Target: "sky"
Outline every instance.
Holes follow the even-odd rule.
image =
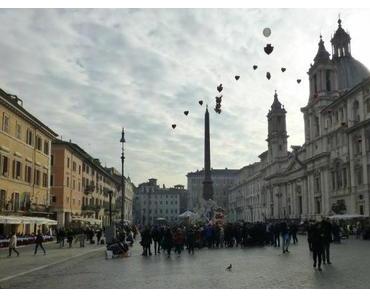
[[[64,140],[75,142],[93,156],[109,167],[121,168],[121,128],[125,126],[125,173],[137,185],[153,177],[167,186],[186,183],[186,173],[203,169],[204,120],[205,104],[209,104],[211,128],[211,168],[239,169],[248,164],[258,161],[258,155],[267,149],[267,113],[272,103],[275,89],[287,112],[288,146],[304,144],[303,114],[299,111],[308,101],[308,70],[317,51],[320,33],[327,49],[331,53],[330,38],[337,28],[338,13],[342,17],[342,27],[351,34],[352,55],[370,69],[369,39],[365,28],[370,28],[370,9],[128,9],[0,9],[0,55],[1,59],[0,88],[21,98],[25,108],[56,132]],[[223,83],[222,114],[214,113],[216,86]],[[263,50],[268,42],[275,48],[269,56]],[[268,38],[261,33],[266,26],[272,30]],[[266,71],[271,72],[271,80],[266,79]],[[203,107],[198,104],[199,99],[204,101]],[[177,124],[176,129],[172,129],[171,124]],[[241,75],[237,82],[234,75]],[[254,71],[252,65],[259,65]],[[283,74],[281,66],[287,69]],[[299,85],[296,79],[303,79]],[[186,109],[190,115],[183,115]]]

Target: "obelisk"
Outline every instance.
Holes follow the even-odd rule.
[[[208,106],[206,107],[205,118],[205,130],[204,151],[204,171],[203,192],[203,199],[207,201],[213,199],[213,182],[211,176],[211,170],[210,149],[210,132],[209,117]]]

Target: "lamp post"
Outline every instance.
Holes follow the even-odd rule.
[[[111,190],[108,191],[109,199],[109,226],[112,226],[112,199],[113,191]]]
[[[122,133],[120,143],[121,141],[122,147],[121,160],[122,168],[122,172],[121,187],[122,195],[121,214],[121,225],[123,231],[124,222],[125,200],[125,189],[124,170],[124,158],[125,160],[124,153],[124,145],[125,141],[124,132],[124,128],[122,128]]]

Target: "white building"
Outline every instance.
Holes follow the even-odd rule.
[[[157,184],[157,179],[151,178],[148,182],[140,184],[137,189],[136,192],[134,204],[134,215],[135,213],[134,222],[137,224],[155,224],[158,218],[163,218],[167,220],[167,222],[172,223],[176,222],[180,213],[180,206],[184,196],[186,198],[186,191],[182,185],[178,185],[173,188],[166,188],[164,184],[162,188]]]
[[[320,36],[319,49],[309,70],[310,93],[307,105],[301,109],[304,115],[305,135],[305,143],[301,146],[292,146],[292,151],[288,153],[287,146],[286,112],[275,93],[274,101],[268,114],[268,150],[260,155],[260,161],[240,170],[238,185],[232,188],[229,194],[230,216],[233,220],[242,219],[254,221],[266,219],[292,218],[301,219],[313,219],[335,213],[362,214],[370,215],[370,95],[370,73],[364,65],[352,57],[350,44],[351,36],[341,27],[341,20],[338,20],[338,28],[331,40],[332,48],[332,58],[326,50],[323,41]]]
[[[219,206],[226,210],[228,209],[228,192],[231,187],[235,182],[237,178],[237,174],[240,170],[230,169],[211,169],[211,176],[213,183],[213,199],[217,204]],[[200,204],[200,200],[203,196],[203,192],[204,170],[194,172],[187,173],[188,193],[188,209],[195,210],[199,208]]]

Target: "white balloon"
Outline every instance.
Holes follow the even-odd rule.
[[[263,34],[265,37],[269,37],[271,34],[271,29],[269,28],[264,28],[263,30]]]

